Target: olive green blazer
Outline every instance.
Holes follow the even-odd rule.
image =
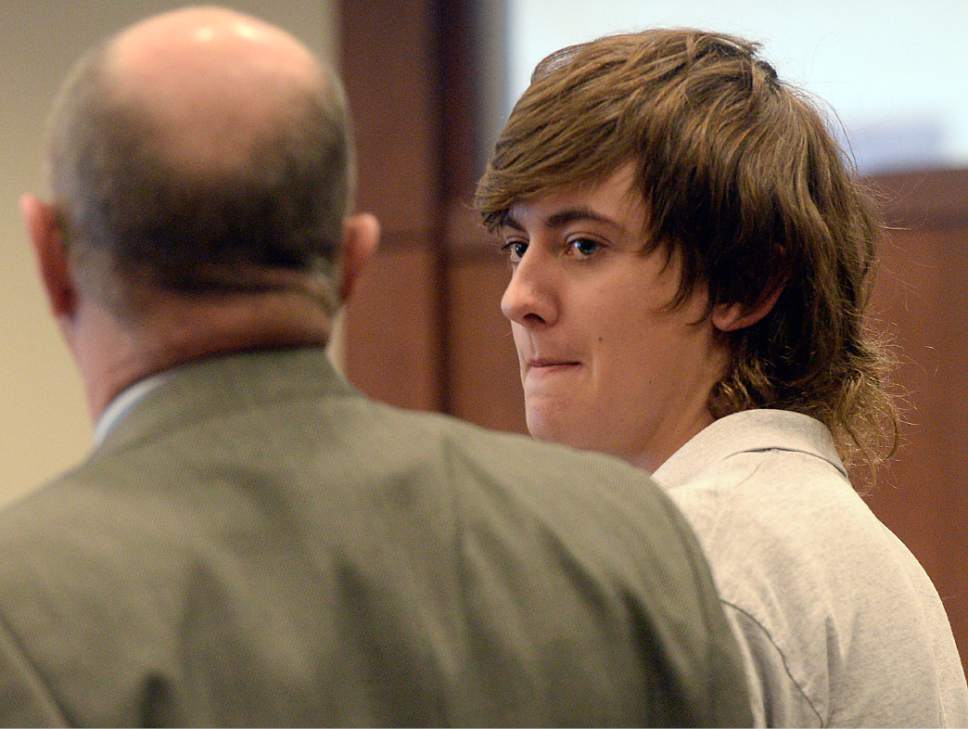
[[[22,725],[731,725],[751,722],[740,660],[698,546],[679,514],[645,475],[613,460],[487,431],[442,416],[406,412],[366,400],[334,371],[320,348],[239,353],[185,365],[133,407],[83,465],[0,512],[0,723]]]

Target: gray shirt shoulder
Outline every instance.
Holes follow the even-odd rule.
[[[881,523],[852,488],[825,426],[796,413],[763,410],[740,413],[724,418],[700,433],[655,473],[696,530],[711,563],[720,596],[744,654],[756,724],[776,726],[961,726],[968,723],[968,689],[944,607],[927,574],[904,544]]]

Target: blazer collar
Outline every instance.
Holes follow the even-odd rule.
[[[290,398],[327,395],[338,396],[358,396],[358,392],[336,371],[322,347],[246,351],[197,360],[165,372],[163,380],[130,406],[96,449],[94,457],[123,449],[137,442],[165,433],[178,426],[217,415],[243,410],[264,403]]]

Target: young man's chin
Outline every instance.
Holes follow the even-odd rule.
[[[526,415],[528,431],[534,438],[544,441],[561,444],[584,450],[598,450],[588,437],[588,429],[594,427],[594,423],[582,422],[572,414],[537,412],[528,408]]]

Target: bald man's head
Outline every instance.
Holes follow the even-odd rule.
[[[326,277],[337,254],[350,186],[350,151],[344,97],[337,81],[296,39],[262,21],[220,8],[189,8],[153,17],[126,30],[82,60],[66,83],[52,116],[49,162],[51,185],[63,222],[79,287],[126,314],[137,314],[134,293],[150,286],[186,292],[212,292],[243,289],[251,285],[234,271],[276,268],[315,271]]]
[[[224,167],[241,162],[259,137],[290,121],[289,113],[294,97],[320,93],[330,83],[316,59],[292,37],[278,29],[253,18],[218,8],[191,8],[161,15],[136,25],[120,34],[108,47],[107,68],[117,97],[151,115],[168,154],[189,167]]]

